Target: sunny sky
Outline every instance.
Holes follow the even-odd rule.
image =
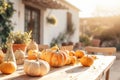
[[[67,1],[74,5],[80,9],[80,15],[79,13],[80,17],[89,17],[93,16],[93,15],[95,12],[96,8],[99,9],[97,8],[102,9],[100,8],[104,9],[104,13],[103,11],[100,12],[103,12],[102,15],[105,14],[106,14],[107,11],[107,15],[110,15],[115,14],[113,15],[118,14],[120,14],[120,0],[65,0]]]

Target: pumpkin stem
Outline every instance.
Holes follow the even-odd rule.
[[[59,51],[59,49],[57,49],[56,52],[57,54]]]

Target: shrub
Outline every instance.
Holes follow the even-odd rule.
[[[15,10],[13,8],[13,3],[9,2],[7,2],[4,0],[0,0],[0,37],[3,44],[6,42],[6,38],[7,38],[11,30],[13,30],[13,26],[11,20],[10,19],[12,16]]]
[[[86,35],[80,35],[80,37],[79,41],[83,43],[85,47],[86,46],[90,45],[90,40],[88,36]]]

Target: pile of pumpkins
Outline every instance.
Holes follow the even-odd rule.
[[[64,50],[60,50],[59,47],[55,46],[52,47],[52,48],[45,50],[42,51],[40,57],[40,59],[47,61],[50,65],[50,66],[55,67],[60,67],[66,65],[72,64],[76,64],[78,62],[82,64],[82,65],[87,67],[91,66],[94,62],[95,58],[96,60],[95,56],[91,56],[86,54],[86,52],[82,50],[77,50],[75,51],[71,50],[73,51]]]
[[[11,47],[10,45],[9,48],[10,48],[5,55],[2,51],[1,49],[0,52],[0,71],[5,74],[10,74],[16,71],[17,69],[17,65],[22,65],[23,63],[24,68],[23,68],[25,73],[28,75],[33,76],[42,76],[46,74],[50,71],[50,67],[52,66],[53,67],[60,67],[66,65],[73,64],[77,64],[75,63],[79,62],[84,66],[91,66],[94,62],[94,58],[91,56],[86,55],[84,51],[80,50],[72,51],[64,50],[60,50],[58,46],[53,46],[52,48],[44,50],[40,52],[38,48],[38,44],[34,41],[30,41],[32,42],[28,45],[27,50],[27,58],[25,55],[26,53],[22,51],[23,50],[17,50],[14,52],[12,52]]]
[[[6,45],[8,45],[7,53],[6,51],[5,55],[1,49],[0,52],[0,69],[1,73],[5,74],[9,74],[14,73],[17,69],[18,65],[23,65],[23,69],[26,74],[32,76],[42,76],[46,74],[50,71],[50,66],[47,61],[42,60],[35,58],[37,59],[33,58],[35,57],[29,58],[30,57],[34,54],[30,54],[30,56],[29,54],[31,51],[35,51],[39,52],[38,51],[36,48],[32,48],[33,47],[33,45],[30,50],[28,50],[28,55],[29,57],[26,58],[26,53],[21,50],[16,50],[14,53],[12,47],[12,43],[10,43]]]

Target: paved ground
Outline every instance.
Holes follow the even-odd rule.
[[[120,52],[118,52],[114,55],[116,55],[116,59],[110,71],[111,71],[110,74],[110,80],[120,80]]]

